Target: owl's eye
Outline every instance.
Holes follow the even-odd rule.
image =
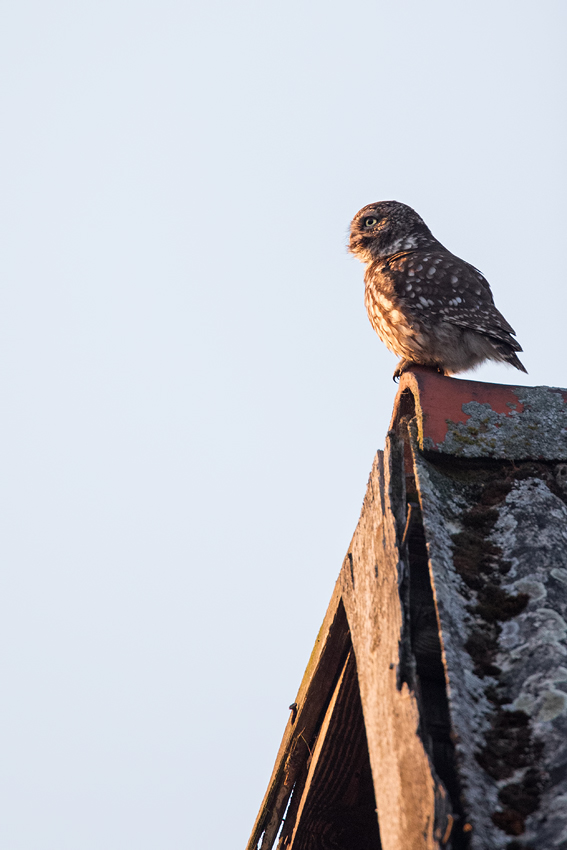
[[[364,226],[368,228],[374,227],[378,222],[378,220],[374,217],[367,217],[364,221]]]

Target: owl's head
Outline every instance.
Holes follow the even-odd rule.
[[[351,224],[348,250],[363,262],[368,263],[378,259],[387,257],[402,251],[413,250],[431,245],[435,240],[422,218],[411,207],[396,201],[382,201],[364,206],[355,216]]]

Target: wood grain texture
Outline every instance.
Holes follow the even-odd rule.
[[[344,610],[340,596],[340,588],[337,584],[317,638],[295,701],[296,713],[291,715],[286,727],[266,793],[247,845],[247,850],[256,850],[261,839],[261,850],[270,850],[275,841],[293,788],[304,772],[321,715],[327,704],[350,645],[350,638]]]
[[[381,839],[384,850],[427,850],[440,847],[447,820],[443,789],[436,780],[419,733],[420,721],[417,699],[407,680],[412,677],[406,652],[406,606],[404,598],[407,568],[397,548],[405,527],[405,495],[403,491],[403,456],[394,435],[389,435],[385,454],[378,453],[374,463],[360,519],[340,575],[340,583],[357,663],[359,684],[374,785]]]
[[[360,701],[354,652],[350,651],[325,714],[309,764],[308,775],[292,823],[292,835],[284,829],[280,843],[282,850],[334,850],[338,848],[362,850],[381,850],[372,780]],[[288,811],[286,825],[292,819]]]

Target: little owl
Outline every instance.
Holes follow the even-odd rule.
[[[521,371],[527,371],[515,353],[523,350],[513,335],[514,331],[495,306],[489,284],[478,270],[449,252],[432,234],[420,216],[408,206],[395,201],[383,201],[363,207],[353,219],[350,231],[349,251],[367,265],[365,276],[365,301],[370,321],[374,329],[388,348],[402,358],[394,373],[394,380],[414,365],[432,366],[447,375],[473,368],[487,359],[509,363]]]

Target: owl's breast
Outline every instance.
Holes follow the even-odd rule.
[[[367,280],[365,291],[365,303],[370,321],[372,326],[384,344],[392,351],[399,356],[409,356],[419,344],[421,335],[421,328],[419,323],[408,311],[403,302],[390,287],[380,288],[375,278]]]

